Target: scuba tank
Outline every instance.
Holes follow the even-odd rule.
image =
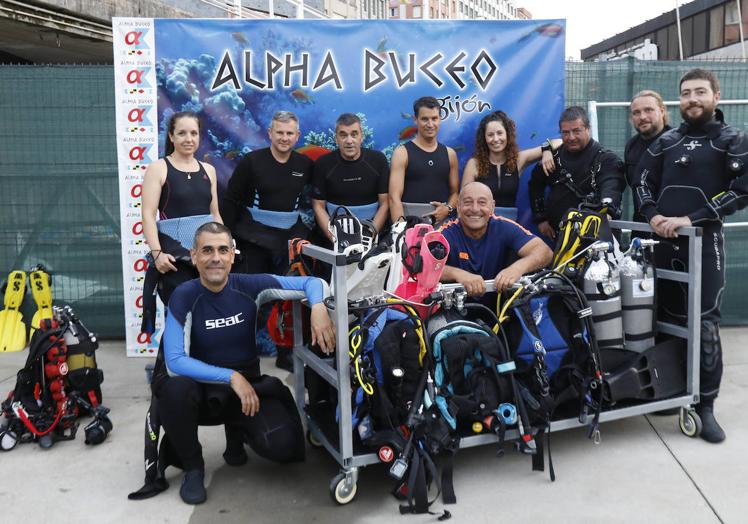
[[[601,248],[591,250],[591,258],[583,277],[583,290],[592,311],[592,316],[596,338],[600,349],[613,348],[622,349],[624,340],[623,335],[622,310],[619,270],[614,254],[610,252],[611,248],[610,244],[601,243]]]
[[[629,248],[624,255],[620,268],[620,275],[623,317],[623,326],[626,349],[637,352],[642,352],[655,345],[655,272],[653,263],[652,248],[658,241],[650,239],[634,238]]]

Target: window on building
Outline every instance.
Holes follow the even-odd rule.
[[[698,14],[693,17],[693,33],[692,50],[694,55],[704,53],[708,48],[707,34],[708,22],[707,12],[705,11]]]
[[[748,0],[742,0],[741,5],[742,22],[743,28],[743,37],[748,39]]]
[[[709,50],[722,47],[724,36],[724,5],[721,5],[714,8],[709,11]]]
[[[724,45],[729,45],[739,41],[739,34],[740,30],[739,25],[737,5],[734,0],[725,5],[724,43]]]
[[[412,10],[412,17],[415,18],[422,18],[422,7],[420,6],[414,6]]]
[[[394,7],[396,8],[390,8],[390,16],[393,17],[398,17],[398,8]]]

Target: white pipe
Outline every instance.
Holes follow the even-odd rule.
[[[599,104],[593,100],[589,100],[588,103],[588,116],[590,124],[590,130],[591,136],[595,141],[599,140],[598,126],[597,107]]]
[[[274,0],[269,0],[268,11],[269,18],[274,18]]]
[[[679,58],[682,62],[684,60],[683,53],[683,46],[682,41],[681,26],[679,8],[679,1],[675,0],[676,8],[675,7],[676,13],[677,31],[678,35],[679,49]]]
[[[742,56],[743,60],[747,59],[746,58],[746,52],[745,39],[743,30],[743,26],[741,8],[741,0],[735,0],[737,5],[738,22],[739,28],[739,32],[741,44]]]
[[[598,102],[590,101],[588,105],[593,102],[597,108],[602,107],[629,107],[631,102]],[[725,105],[748,105],[748,99],[733,99],[731,100],[720,100],[719,103],[720,106]],[[667,106],[677,106],[681,103],[678,101],[666,101],[663,103]]]

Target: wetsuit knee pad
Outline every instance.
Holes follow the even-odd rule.
[[[701,323],[701,367],[707,371],[713,371],[717,368],[721,361],[721,342],[719,326],[716,322],[704,320]]]
[[[278,398],[265,398],[260,399],[261,407],[260,412],[254,417],[260,417],[253,426],[253,430],[247,433],[247,437],[250,447],[259,455],[269,460],[282,463],[303,461],[305,457],[305,445],[302,425],[296,411],[289,413],[285,405]]]

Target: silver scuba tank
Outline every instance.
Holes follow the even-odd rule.
[[[620,266],[620,273],[625,349],[637,352],[642,352],[655,345],[655,329],[656,325],[655,304],[655,285],[652,247],[659,242],[651,239],[633,238],[630,248],[626,252]]]
[[[619,349],[623,347],[623,330],[619,270],[615,255],[606,251],[599,250],[591,255],[592,260],[585,271],[583,279],[583,291],[591,308],[595,334],[599,348],[615,348]]]

